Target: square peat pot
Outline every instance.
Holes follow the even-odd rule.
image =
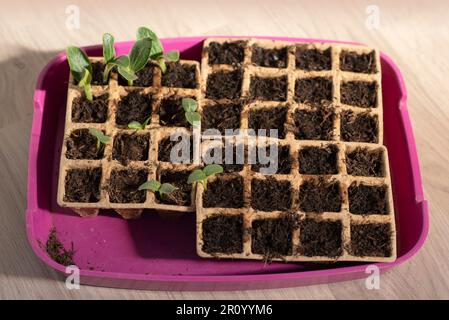
[[[69,248],[72,242],[76,251],[74,259],[80,270],[82,284],[114,287],[159,290],[238,290],[289,287],[341,281],[364,277],[367,264],[357,263],[314,264],[298,263],[275,263],[267,264],[261,261],[224,260],[204,259],[197,256],[195,246],[195,213],[187,214],[175,219],[167,219],[147,210],[141,219],[132,221],[124,220],[117,215],[107,211],[94,218],[81,218],[70,210],[59,207],[56,203],[57,182],[62,141],[69,70],[65,54],[61,53],[46,66],[39,76],[34,97],[34,114],[30,145],[28,179],[28,199],[26,219],[28,238],[37,256],[54,269],[65,272],[65,267],[50,259],[40,244],[45,242],[53,225],[62,243]],[[376,264],[383,272],[411,258],[424,244],[428,231],[429,220],[427,203],[424,198],[419,166],[412,129],[407,109],[407,97],[405,85],[399,69],[387,55],[381,54],[383,96],[384,103],[385,143],[389,151],[398,234],[398,258],[395,262]],[[167,39],[162,41],[166,48],[180,50],[183,59],[200,60],[204,37]],[[133,42],[116,43],[117,54],[127,53]],[[269,37],[274,40],[313,42],[330,42],[316,39],[278,38]],[[93,56],[102,54],[101,45],[85,48],[87,53]]]

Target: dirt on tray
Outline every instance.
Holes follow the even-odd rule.
[[[189,171],[162,171],[160,181],[162,183],[169,183],[173,185],[178,189],[169,194],[165,194],[161,197],[157,192],[156,196],[157,200],[165,204],[177,205],[182,206],[191,206],[191,201],[192,185],[187,183],[187,179],[191,172]]]
[[[167,63],[167,68],[166,72],[162,74],[162,86],[170,87],[185,88],[190,88],[192,89],[197,88],[196,69],[195,65],[182,64],[178,62]]]
[[[272,49],[268,49],[260,47],[254,46],[252,49],[252,62],[256,65],[264,67],[279,68],[287,68],[287,48]]]
[[[155,66],[150,64],[147,64],[144,68],[140,70],[136,73],[137,79],[133,81],[132,87],[149,87],[153,86],[153,82],[154,70]],[[120,75],[119,74],[118,82],[120,86],[129,86],[128,81],[125,79]]]
[[[202,116],[201,127],[203,131],[209,129],[214,129],[219,130],[222,135],[224,135],[226,129],[236,130],[240,128],[241,113],[242,109],[242,105],[238,103],[232,103],[230,104],[221,104],[211,105],[203,107]]]
[[[206,98],[216,100],[223,99],[227,99],[234,100],[240,98],[241,94],[241,91],[243,75],[241,70],[229,71],[231,72],[220,71],[210,74],[207,79]]]
[[[317,221],[310,219],[306,219],[300,223],[300,254],[307,256],[319,256],[336,257],[342,255],[342,225],[341,221],[329,221],[325,220],[321,221]]]
[[[296,54],[296,68],[301,69],[307,71],[314,71],[331,70],[331,50],[330,48],[323,51],[316,49],[309,49],[305,47],[297,47]]]
[[[295,138],[302,140],[332,140],[334,124],[335,113],[333,108],[320,107],[313,110],[296,110],[294,114],[295,132]]]
[[[387,190],[386,186],[370,186],[362,184],[353,183],[348,189],[349,205],[349,211],[353,214],[388,214],[387,199]]]
[[[221,158],[221,162],[214,162],[212,163],[220,164],[223,168],[225,173],[233,173],[242,171],[243,169],[246,157],[246,151],[242,145],[243,144],[237,144],[237,147],[231,144],[225,143],[225,147],[221,148]],[[205,153],[213,159],[215,159],[215,152],[220,150],[217,146],[216,148],[212,147],[207,149]],[[226,149],[232,148],[232,159],[228,159],[226,162]],[[239,153],[239,158],[237,158],[237,150]],[[241,154],[242,160],[240,157],[240,152],[242,152]]]
[[[79,160],[82,159],[99,159],[103,158],[104,150],[105,149],[102,143],[98,149],[97,142],[97,138],[91,134],[88,129],[77,129],[72,131],[70,135],[66,141],[66,148],[67,148],[65,156],[69,159]]]
[[[171,162],[175,163],[171,158],[171,154],[172,148],[182,143],[181,141],[186,142],[188,138],[184,135],[177,138],[179,139],[175,141],[171,141],[170,135],[160,140],[158,147],[158,160],[164,162]],[[178,151],[179,162],[186,163],[192,163],[193,159],[193,138],[194,137],[190,136],[189,149],[189,155],[183,154],[184,145],[180,145]],[[177,159],[172,159],[175,160]]]
[[[177,95],[173,96],[167,97],[161,100],[160,106],[158,110],[159,119],[159,123],[164,126],[187,127],[191,126],[186,119],[185,112],[182,106],[182,100],[184,97],[176,96]],[[191,98],[195,100],[194,97],[186,97],[184,98]]]
[[[360,54],[355,52],[349,51],[342,51],[340,55],[340,69],[343,71],[355,72],[360,73],[367,73],[367,74],[376,72],[376,65],[375,56],[374,52],[364,54]]]
[[[219,175],[215,180],[207,184],[207,189],[203,194],[203,206],[206,208],[218,207],[227,208],[242,208],[244,204],[243,178],[238,175]]]
[[[330,180],[323,177],[311,179],[306,180],[301,184],[299,192],[299,202],[300,210],[304,212],[312,212],[316,213],[329,212],[340,212],[341,209],[342,197],[340,193],[340,186],[338,181]]]
[[[148,134],[143,135],[134,133],[132,134],[127,134],[123,133],[115,136],[113,146],[112,159],[120,161],[123,165],[127,165],[128,161],[144,161],[148,159],[149,143],[150,138]]]
[[[351,224],[351,252],[356,256],[362,256],[388,257],[392,255],[391,230],[389,224],[372,223],[370,224]]]
[[[383,153],[382,149],[370,150],[367,148],[358,147],[350,152],[346,152],[346,163],[347,171],[349,175],[358,176],[365,176],[380,177],[384,176]]]
[[[258,135],[259,134],[258,129],[266,129],[266,136],[270,136],[270,129],[274,129],[278,130],[278,138],[283,139],[285,138],[286,131],[284,127],[286,119],[288,108],[284,106],[274,107],[259,109],[254,109],[250,111],[249,116],[248,123],[248,127],[255,130],[255,134]]]
[[[277,170],[274,174],[289,174],[291,171],[292,163],[292,159],[290,155],[290,145],[284,145],[282,146],[278,146],[278,158],[277,156],[278,166]],[[261,164],[258,159],[258,152],[256,158],[256,163],[251,166],[251,170],[255,172],[260,172],[260,168],[268,168],[270,165],[270,163],[265,164]],[[265,153],[270,158],[270,147],[268,146],[266,147],[258,147],[258,150],[262,149],[261,153]]]
[[[66,174],[65,181],[65,188],[64,201],[69,202],[78,202],[89,203],[98,202],[100,199],[100,182],[101,180],[102,170],[99,166],[98,168],[74,169],[69,169]]]
[[[377,143],[378,141],[378,120],[377,116],[366,113],[355,114],[351,111],[343,111],[341,114],[341,136],[344,141],[364,142]]]
[[[126,169],[124,170],[113,170],[111,173],[108,186],[108,190],[110,202],[115,203],[141,203],[145,202],[146,198],[146,190],[138,190],[140,185],[147,181],[148,176],[148,172],[144,169]]]
[[[152,105],[152,99],[150,95],[140,93],[137,91],[133,91],[129,93],[118,102],[116,114],[116,125],[122,125],[127,126],[131,121],[137,121],[142,124],[147,118],[151,116],[152,110],[151,103]]]
[[[341,102],[348,105],[360,107],[365,108],[373,108],[377,107],[377,86],[376,82],[353,81],[342,83],[341,88]]]
[[[249,95],[249,99],[252,100],[278,101],[286,101],[287,97],[287,87],[288,85],[287,76],[275,77],[262,77],[252,76],[250,82]]]
[[[75,253],[73,242],[71,244],[71,249],[66,249],[62,243],[58,238],[56,228],[53,227],[50,231],[47,240],[45,244],[40,243],[41,246],[52,260],[64,266],[74,265],[75,263],[73,258]]]
[[[252,179],[251,184],[251,207],[254,209],[264,211],[285,211],[290,210],[292,203],[292,194],[293,190],[289,181],[279,181],[270,176],[265,179]]]
[[[311,146],[300,149],[299,154],[299,170],[301,174],[319,174],[325,175],[336,174],[338,173],[337,162],[338,147],[335,145],[329,145],[325,147],[319,147]]]
[[[87,100],[84,94],[80,97],[76,97],[73,101],[72,106],[72,121],[76,123],[102,123],[106,122],[108,114],[108,94],[104,94],[100,96],[94,96],[92,101]]]
[[[203,220],[202,229],[202,238],[203,242],[202,249],[204,252],[212,254],[219,253],[229,254],[234,253],[243,253],[243,215],[231,215],[215,214]]]
[[[220,64],[237,65],[243,63],[244,53],[244,41],[236,41],[234,42],[226,42],[222,44],[216,42],[212,42],[209,44],[208,53],[209,57],[208,59],[210,65]]]
[[[91,64],[92,66],[92,77],[91,84],[94,85],[107,85],[107,83],[103,83],[103,73],[105,65],[101,62],[95,62]]]
[[[332,78],[326,77],[312,77],[308,78],[301,78],[296,80],[295,87],[295,100],[298,102],[311,105],[316,105],[321,106],[327,104],[333,100],[333,89]]]

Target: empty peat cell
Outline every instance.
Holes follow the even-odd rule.
[[[252,46],[252,55],[251,62],[257,66],[275,68],[287,68],[287,47],[281,48],[265,48],[256,46]]]
[[[65,183],[65,188],[64,201],[70,202],[94,203],[100,201],[100,185],[102,170],[99,166],[95,168],[71,169],[67,170],[64,183]]]
[[[108,83],[104,83],[103,80],[103,73],[105,65],[101,62],[93,62],[95,63],[91,63],[92,69],[92,76],[91,85],[105,85]]]
[[[227,42],[221,43],[215,42],[211,42],[207,48],[208,52],[208,61],[209,65],[225,64],[230,65],[234,65],[241,64],[244,59],[244,49],[245,43],[242,41],[236,41],[234,42]]]
[[[226,254],[239,253],[243,253],[243,235],[244,231],[243,226],[243,214],[235,215],[214,214],[206,219],[202,222],[202,251],[210,254],[221,253]]]
[[[340,212],[341,210],[342,198],[340,190],[340,183],[337,181],[324,179],[323,177],[305,180],[301,185],[299,192],[299,206],[301,211],[314,213],[333,212]]]
[[[321,50],[314,48],[307,48],[307,46],[298,46],[296,49],[296,69],[299,69],[307,71],[316,71],[331,70],[331,49],[329,48],[325,50]]]
[[[226,134],[226,129],[231,130],[235,130],[240,129],[240,124],[242,108],[242,105],[238,103],[230,103],[226,104],[219,104],[204,106],[202,112],[201,127],[203,132],[207,130],[218,130],[222,135]]]
[[[294,131],[295,139],[304,140],[333,140],[333,135],[335,114],[333,108],[328,108],[321,107],[311,110],[297,109],[294,113],[293,117],[295,126]]]
[[[160,140],[158,146],[158,160],[163,162],[180,163],[192,163],[193,159],[193,139],[191,135],[182,134],[174,137],[172,142],[172,136],[168,136]],[[171,153],[173,149],[173,154]]]
[[[349,205],[349,209],[350,213],[359,215],[372,214],[378,214],[385,215],[389,213],[388,207],[387,194],[387,186],[383,185],[377,186],[373,186],[361,184],[354,183],[350,185],[348,189]]]
[[[120,99],[117,105],[116,116],[116,124],[122,126],[127,126],[130,122],[135,121],[140,123],[144,123],[147,118],[151,116],[152,110],[152,97],[148,94],[141,93],[137,91],[132,91],[125,96]]]
[[[111,171],[109,182],[107,190],[108,190],[109,198],[111,203],[141,203],[145,202],[146,198],[146,190],[138,190],[140,185],[147,181],[148,175],[147,170],[143,169],[132,169],[118,170],[116,169]]]
[[[352,51],[343,50],[340,55],[340,70],[345,71],[358,73],[362,73],[371,74],[377,72],[376,61],[374,51],[367,53],[359,53]]]
[[[385,169],[383,154],[383,149],[369,149],[365,147],[358,147],[354,149],[346,152],[346,166],[348,175],[359,176],[381,177],[385,176],[384,167]]]
[[[253,254],[260,254],[267,258],[275,258],[281,256],[291,255],[293,250],[293,244],[292,242],[293,232],[297,225],[297,219],[290,215],[286,215],[279,218],[259,219],[253,221],[251,231],[251,250]]]
[[[378,87],[376,82],[356,81],[350,81],[348,82],[343,82],[340,89],[341,97],[341,103],[349,105],[356,107],[367,108],[377,108],[377,93]]]
[[[299,162],[299,172],[302,174],[325,175],[338,174],[337,160],[339,148],[335,145],[329,145],[324,147],[319,147],[311,146],[300,149],[298,158]]]
[[[390,224],[384,223],[370,223],[368,224],[351,224],[351,244],[350,246],[352,255],[363,257],[367,256],[376,257],[390,257],[392,254],[392,248],[391,237],[392,233]]]
[[[65,155],[67,159],[79,160],[86,159],[90,159],[97,160],[103,158],[104,152],[104,147],[102,143],[98,148],[97,142],[97,138],[90,133],[88,129],[77,129],[72,131],[70,135],[66,141],[66,151]]]
[[[162,197],[159,193],[156,193],[156,197],[159,203],[181,206],[190,206],[192,203],[192,185],[187,183],[188,177],[191,172],[186,170],[182,171],[169,171],[168,170],[160,172],[160,183],[170,183],[178,189],[168,194],[164,194]]]
[[[254,156],[256,163],[252,164],[251,170],[255,172],[261,172],[261,169],[264,168],[269,170],[274,169],[276,170],[273,172],[269,172],[269,174],[288,174],[291,172],[292,162],[292,158],[290,155],[290,145],[282,145],[284,146],[277,145],[277,155],[275,154],[271,155],[270,146],[261,147],[257,147],[257,151]],[[263,161],[260,161],[262,157]]]
[[[216,207],[221,208],[242,208],[244,204],[244,199],[243,178],[239,175],[218,175],[214,181],[208,182],[207,188],[203,194],[203,207],[208,208],[212,208]]]
[[[277,180],[271,176],[265,179],[252,179],[251,184],[251,208],[262,211],[285,211],[290,209],[292,205],[292,196],[293,190],[289,181]]]
[[[242,85],[242,81],[243,75],[241,70],[236,70],[234,71],[219,71],[211,74],[207,76],[206,91],[206,98],[215,100],[226,99],[232,100],[240,98],[241,94]]]
[[[196,75],[196,66],[188,64],[183,64],[179,62],[171,62],[166,64],[166,72],[162,74],[162,86],[168,87],[172,87],[194,89],[198,87]]]
[[[257,109],[251,109],[249,113],[248,125],[249,129],[253,129],[256,135],[260,135],[271,136],[270,129],[277,130],[277,138],[284,139],[286,134],[284,126],[285,125],[288,108],[285,106],[278,107],[274,107]],[[260,129],[265,129],[265,135],[264,132],[259,132]]]
[[[330,220],[317,221],[310,219],[306,219],[300,223],[300,238],[299,253],[304,256],[313,257],[319,256],[334,257],[340,256],[342,253],[342,225],[341,221],[328,221]]]
[[[114,138],[112,156],[113,160],[117,160],[124,165],[126,165],[128,161],[143,161],[148,160],[149,146],[149,142],[150,138],[149,134],[142,134],[132,133],[134,134],[120,133],[122,134],[117,134]]]
[[[160,125],[166,126],[177,127],[189,127],[190,125],[186,119],[185,112],[182,106],[182,98],[190,98],[196,100],[194,97],[181,97],[176,95],[162,98],[157,112],[159,116],[159,121]]]
[[[379,128],[378,127],[378,119],[377,115],[371,115],[368,113],[355,113],[351,111],[343,111],[341,114],[341,137],[343,141],[377,143],[379,138],[378,137]]]
[[[231,173],[238,172],[242,171],[244,166],[246,154],[245,147],[241,144],[236,145],[229,143],[225,143],[225,147],[217,146],[209,148],[204,152],[204,156],[212,160],[206,163],[210,164],[214,163],[219,164],[223,167],[225,173]],[[203,156],[203,160],[205,159]]]
[[[72,107],[72,112],[71,116],[72,122],[77,123],[102,123],[106,122],[108,114],[108,99],[109,95],[105,94],[98,96],[93,96],[93,101],[89,101],[84,94],[80,97],[73,98]]]
[[[323,105],[327,104],[331,102],[333,98],[333,87],[332,78],[328,77],[311,77],[307,78],[300,78],[296,80],[295,85],[295,100],[300,103],[312,105]]]
[[[251,76],[250,83],[249,94],[249,98],[252,100],[277,101],[286,101],[287,99],[288,83],[287,76],[273,77],[265,77]]]
[[[149,87],[153,86],[153,81],[155,66],[151,64],[147,64],[144,68],[136,72],[137,79],[133,81],[132,86],[135,87]],[[130,86],[130,85],[127,80],[120,75],[119,74],[118,80],[118,84],[121,86]]]

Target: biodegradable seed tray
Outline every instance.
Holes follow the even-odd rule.
[[[278,137],[267,137],[263,142],[278,144],[279,166],[276,174],[266,175],[259,172],[261,165],[248,163],[249,153],[264,145],[261,138],[256,136],[235,137],[234,143],[244,143],[246,163],[234,170],[225,172],[210,179],[207,190],[200,184],[197,189],[197,253],[203,257],[281,260],[288,261],[394,261],[396,257],[396,236],[394,208],[387,150],[383,145],[383,124],[380,63],[379,52],[367,47],[333,44],[296,43],[266,40],[206,39],[203,49],[201,71],[203,80],[202,89],[201,111],[207,129],[218,122],[217,110],[221,110],[231,129],[278,129]],[[203,153],[218,143],[209,141],[202,144]]]
[[[198,62],[181,60],[178,64],[169,63],[165,75],[161,74],[160,69],[150,64],[138,73],[139,78],[131,88],[117,73],[112,73],[107,85],[101,85],[102,58],[91,58],[93,69],[93,88],[94,102],[90,103],[83,97],[83,93],[75,84],[70,76],[68,91],[64,141],[61,154],[57,200],[60,206],[71,208],[82,216],[89,216],[98,214],[99,209],[113,209],[125,218],[135,218],[141,215],[143,209],[147,208],[171,211],[188,212],[194,211],[194,189],[185,182],[189,172],[195,168],[193,158],[177,163],[170,163],[170,134],[176,132],[183,135],[193,135],[184,119],[181,103],[183,96],[199,100],[201,81]],[[149,190],[137,191],[138,186],[149,179],[156,179],[162,183],[167,182],[174,184],[179,189],[166,198],[161,199]],[[112,138],[110,142],[98,150],[95,139],[88,131],[89,127],[99,129]],[[137,131],[127,128],[128,123],[135,120],[141,123],[151,114],[151,119],[145,129]],[[190,149],[199,148],[191,142]]]

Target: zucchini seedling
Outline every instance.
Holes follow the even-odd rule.
[[[204,167],[206,168],[201,169],[197,169],[192,172],[189,176],[188,178],[188,182],[189,184],[200,183],[203,185],[204,189],[207,189],[207,179],[210,177],[223,172],[223,168],[221,165],[215,164],[211,164]]]
[[[153,179],[153,180],[148,181],[139,186],[138,190],[149,190],[153,192],[154,193],[158,193],[161,198],[171,193],[177,189],[179,189],[178,188],[169,183],[164,183],[162,184],[158,181]]]
[[[88,57],[84,51],[79,48],[74,46],[69,46],[66,50],[67,57],[71,73],[77,85],[84,90],[87,100],[93,101],[92,91],[91,87],[92,75],[92,67]]]
[[[99,149],[100,148],[102,144],[106,144],[110,142],[111,138],[103,133],[102,131],[94,128],[89,128],[89,133],[94,136],[97,140],[97,149]]]
[[[128,128],[133,129],[135,129],[137,131],[145,129],[145,128],[148,124],[151,118],[151,116],[147,118],[146,118],[144,122],[142,123],[141,123],[137,121],[132,121],[128,124]]]
[[[194,125],[198,124],[201,120],[201,115],[197,112],[196,111],[198,106],[197,102],[193,99],[189,98],[182,98],[182,101],[181,101],[183,109],[184,109],[185,113],[186,120],[192,125]]]
[[[105,33],[102,38],[103,46],[103,57],[105,61],[105,67],[103,73],[103,83],[107,83],[109,76],[109,74],[111,71],[115,66],[114,62],[116,53],[115,51],[114,42],[114,38],[111,34],[107,33]]]

